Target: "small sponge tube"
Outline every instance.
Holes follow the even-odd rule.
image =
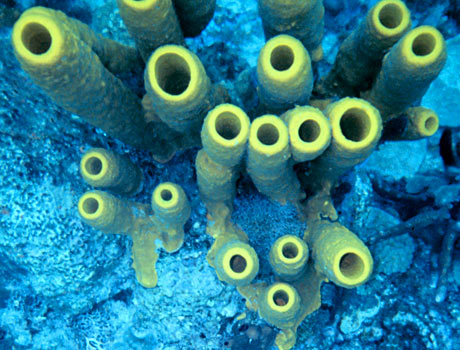
[[[191,211],[190,205],[187,197],[181,186],[171,182],[165,182],[158,185],[153,192],[152,197],[152,208],[155,215],[165,228],[178,228],[182,231],[182,227],[189,218]]]
[[[98,190],[93,191],[88,191],[81,196],[78,203],[78,211],[83,221],[93,227],[107,233],[116,233],[129,234],[130,230],[133,226],[134,220],[131,206],[127,202],[123,201],[108,193]]]
[[[275,241],[270,251],[269,257],[269,261],[275,274],[283,280],[286,281],[295,281],[304,273],[309,256],[309,252],[307,244],[303,240],[296,236],[292,235],[284,235]]]
[[[120,194],[131,195],[137,193],[140,189],[142,185],[142,173],[138,167],[127,157],[116,153],[112,151],[99,148],[90,148],[83,156],[80,163],[80,172],[85,182],[94,187],[99,187],[107,189],[114,193]]]
[[[301,305],[302,301],[298,292],[293,286],[287,283],[277,282],[265,288],[265,290],[260,295],[258,300],[259,312],[260,316],[269,323],[281,329],[285,329],[294,328],[301,310]]]
[[[216,272],[219,279],[231,285],[238,286],[244,286],[250,284],[257,274],[259,269],[259,261],[255,250],[248,244],[238,240],[234,240],[229,242],[220,248],[216,255],[215,264]]]

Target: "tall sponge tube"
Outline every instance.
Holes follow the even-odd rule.
[[[302,198],[300,188],[300,184],[297,179],[290,162],[290,155],[288,129],[282,120],[278,117],[274,115],[265,115],[255,119],[252,123],[250,131],[249,140],[247,164],[247,169],[250,176],[259,191],[272,199],[284,204],[288,201],[295,203]]]
[[[171,0],[143,0],[139,1],[133,0],[117,0],[117,4],[122,18],[131,36],[135,39],[136,45],[145,61],[147,61],[153,51],[160,46],[168,44],[184,44],[184,38]]]
[[[345,40],[340,48],[335,62],[333,67],[321,86],[330,93],[334,92],[340,96],[353,95],[359,95],[359,92],[370,88],[372,81],[377,74],[383,58],[387,52],[406,32],[410,30],[411,24],[410,13],[406,6],[402,1],[396,0],[382,0],[370,9],[365,18],[360,24]]]
[[[232,208],[236,190],[236,183],[239,173],[239,166],[245,151],[249,133],[250,121],[245,112],[238,107],[230,104],[221,104],[210,111],[205,119],[201,133],[203,149],[199,151],[196,160],[197,179],[201,198],[205,204],[207,209],[211,216],[215,216],[220,203],[224,203],[228,208]]]
[[[151,141],[147,134],[140,99],[106,68],[101,61],[107,59],[103,53],[112,48],[112,40],[106,45],[96,42],[97,37],[85,24],[75,25],[76,21],[71,21],[61,12],[50,10],[41,7],[37,7],[26,10],[15,24],[12,35],[12,42],[15,54],[22,67],[30,76],[34,82],[42,88],[54,101],[67,110],[80,116],[92,125],[99,127],[110,135],[126,143],[138,148],[150,148]],[[121,57],[124,50],[119,50]],[[114,68],[120,68],[115,63]]]
[[[375,83],[369,93],[365,97],[375,106],[380,110],[382,117],[385,121],[402,112],[412,104],[422,98],[431,83],[438,75],[444,66],[447,57],[445,40],[442,35],[436,28],[429,26],[420,26],[407,33],[390,51],[385,58],[380,72]]]
[[[318,61],[322,59],[323,53],[321,42],[323,37],[324,25],[324,8],[322,0],[258,0],[258,7],[260,18],[261,16],[265,36],[267,40],[279,34],[288,34],[300,40],[309,52],[313,61]]]

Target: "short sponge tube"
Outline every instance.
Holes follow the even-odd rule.
[[[259,269],[259,261],[256,252],[250,245],[239,240],[232,240],[222,246],[216,254],[215,265],[216,272],[219,279],[227,283],[238,287],[248,285],[250,284],[257,274]]]
[[[310,53],[313,61],[318,61],[322,59],[323,53],[321,42],[323,37],[324,27],[324,8],[322,0],[258,0],[258,9],[262,22],[266,40],[280,34],[287,34],[299,39]]]
[[[265,290],[260,295],[258,299],[259,313],[261,317],[271,324],[281,329],[286,329],[295,328],[301,309],[301,305],[302,301],[298,292],[293,286],[287,283],[277,282],[265,288]]]
[[[93,227],[107,233],[116,233],[129,234],[134,222],[134,220],[131,206],[127,203],[106,192],[96,190],[94,191],[88,191],[81,196],[78,203],[78,211],[83,221]]]
[[[224,101],[224,97],[213,87],[199,58],[193,53],[184,47],[175,45],[165,45],[154,51],[147,64],[145,72],[145,85],[148,96],[159,118],[171,128],[182,133],[199,133],[203,120],[210,109]]]
[[[312,248],[312,257],[315,263],[315,267],[319,272],[323,274],[331,281],[340,286],[347,288],[353,288],[364,284],[371,276],[373,269],[373,260],[368,248],[364,244],[354,233],[350,231],[338,222],[332,222],[325,220],[321,220],[310,227],[310,233],[307,238],[307,241]]]
[[[201,133],[201,137],[203,148],[211,159],[215,162],[223,166],[230,167],[236,166],[240,163],[246,149],[246,146],[249,135],[250,121],[245,112],[240,108],[231,104],[221,104],[212,109],[205,118]]]
[[[298,39],[288,35],[278,35],[267,42],[262,49],[259,54],[257,69],[258,88],[257,89],[261,105],[268,111],[276,114],[298,105],[306,105],[310,98],[313,86],[313,76],[310,57],[309,53]]]
[[[309,256],[309,252],[307,244],[303,240],[296,236],[292,235],[284,235],[276,240],[271,248],[269,256],[269,261],[275,274],[285,281],[295,281],[304,273]]]
[[[99,148],[90,148],[83,156],[80,163],[80,172],[84,180],[90,185],[94,187],[100,187],[108,189],[114,193],[130,195],[137,193],[141,189],[143,179],[141,170],[127,157],[116,153],[112,151]]]
[[[184,230],[183,226],[190,217],[191,209],[188,199],[184,191],[179,185],[169,182],[165,182],[158,185],[155,189],[152,195],[152,206],[154,214],[154,221],[161,234],[160,236],[163,244],[164,249],[168,252],[172,252],[176,251],[182,246],[184,239]]]
[[[386,125],[384,136],[385,140],[416,140],[432,136],[439,129],[439,118],[437,114],[434,110],[420,106],[416,107],[411,107],[406,110],[395,118],[390,120]]]
[[[329,147],[331,140],[331,127],[329,121],[319,109],[309,106],[298,106],[284,113],[281,117],[288,126],[291,155],[296,162],[303,162],[313,160],[319,156]]]
[[[139,50],[144,60],[147,61],[153,51],[160,46],[168,44],[184,44],[184,38],[171,0],[117,0],[117,4],[122,18],[130,34],[134,39]]]
[[[372,104],[378,108],[385,122],[386,121],[397,116],[412,104],[421,99],[429,87],[431,83],[438,75],[444,66],[446,61],[447,54],[445,41],[442,35],[436,28],[429,26],[420,26],[408,32],[390,51],[385,57],[382,67],[372,88],[365,96]]]
[[[155,189],[152,196],[152,207],[155,215],[165,227],[174,227],[178,226],[182,227],[189,218],[191,211],[190,205],[187,197],[182,187],[171,182],[165,182],[158,185]]]

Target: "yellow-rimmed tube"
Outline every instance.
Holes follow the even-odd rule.
[[[332,92],[342,96],[358,95],[360,91],[369,89],[373,79],[377,74],[384,55],[411,27],[411,23],[410,12],[402,1],[396,0],[382,0],[370,9],[365,18],[360,24],[345,40],[341,46],[338,53],[333,67],[328,75],[322,85],[330,93]]]
[[[274,283],[266,288],[260,296],[258,300],[259,312],[260,316],[269,323],[281,329],[295,328],[299,314],[301,310],[301,299],[298,292],[292,285],[285,283]]]
[[[153,51],[160,46],[168,44],[184,44],[184,38],[171,0],[117,0],[117,4],[122,18],[130,34],[134,39],[139,50],[144,60],[147,61]]]
[[[260,102],[266,109],[272,113],[284,111],[297,105],[306,105],[310,98],[313,86],[313,75],[311,65],[310,57],[308,52],[300,41],[293,37],[288,35],[279,35],[269,40],[264,46],[260,52],[257,65],[258,93]]]
[[[186,37],[196,37],[204,30],[213,17],[216,5],[216,0],[196,0],[192,1],[188,0],[173,0],[177,15],[183,32]]]
[[[231,285],[238,286],[244,286],[250,284],[257,274],[259,269],[259,263],[257,255],[253,248],[248,244],[238,240],[234,240],[229,242],[219,249],[216,256],[215,263],[216,272],[219,279]]]
[[[275,274],[285,281],[295,281],[304,273],[309,255],[308,245],[303,240],[296,236],[292,235],[285,235],[276,240],[270,251],[269,260]]]
[[[255,119],[251,124],[248,150],[247,169],[250,176],[259,191],[272,199],[284,204],[287,200],[296,201],[300,198],[300,185],[289,162],[290,157],[288,129],[282,120],[276,116],[272,115],[265,115]]]
[[[191,208],[187,197],[181,186],[170,182],[166,182],[158,185],[155,189],[152,196],[152,206],[155,216],[155,222],[157,227],[161,232],[161,238],[164,249],[168,252],[172,252],[176,251],[182,246],[184,239],[184,231],[183,227],[190,216]]]
[[[78,211],[83,221],[93,227],[107,233],[119,233],[128,234],[134,223],[134,219],[131,206],[127,203],[106,192],[94,190],[96,191],[88,191],[81,196],[78,203]]]
[[[262,22],[266,40],[280,34],[287,34],[299,39],[310,53],[313,61],[318,61],[322,59],[323,55],[321,44],[324,28],[324,9],[322,0],[258,0],[258,9]]]
[[[240,163],[244,153],[249,135],[250,121],[245,112],[239,107],[229,104],[221,104],[210,111],[205,119],[201,133],[201,137],[203,148],[211,159],[215,162],[227,167],[233,167]]]
[[[105,68],[101,61],[105,60],[105,50],[110,52],[115,51],[123,57],[123,50],[116,46],[111,46],[112,41],[106,45],[97,41],[98,37],[86,26],[74,20],[70,20],[63,13],[39,7],[26,10],[15,24],[12,35],[12,42],[16,56],[22,67],[30,76],[34,82],[38,85],[58,104],[67,110],[80,116],[92,125],[99,127],[110,135],[126,143],[138,148],[149,148],[153,141],[147,135],[140,99],[117,78]],[[121,69],[115,62],[113,66]]]
[[[331,281],[340,286],[347,288],[353,288],[361,285],[369,279],[373,270],[373,259],[368,249],[358,237],[338,222],[332,222],[325,220],[321,220],[312,225],[310,233],[306,238],[307,242],[312,249],[312,257],[315,263],[315,268],[324,275]]]
[[[332,137],[331,144],[321,156],[312,161],[308,177],[303,185],[309,188],[311,191],[318,192],[322,190],[330,191],[341,176],[352,168],[365,160],[372,152],[380,139],[382,131],[382,122],[379,111],[366,100],[355,98],[344,98],[329,105],[324,111],[324,115],[329,119],[332,130]]]
[[[390,51],[385,58],[380,72],[371,90],[367,96],[368,100],[380,110],[384,121],[402,112],[413,103],[422,98],[431,83],[438,75],[444,66],[446,59],[446,46],[445,41],[442,35],[436,28],[429,26],[420,26],[407,33]]]
[[[405,131],[401,138],[405,140],[414,140],[431,136],[438,130],[439,126],[439,118],[436,112],[431,109],[423,107],[413,107],[406,110],[404,114],[408,121],[408,123]]]
[[[223,102],[223,96],[212,85],[201,62],[195,54],[183,47],[174,45],[166,45],[157,49],[149,59],[145,72],[145,85],[148,96],[159,118],[171,128],[182,133],[199,132],[207,112],[215,106]]]
[[[80,163],[80,172],[84,180],[90,185],[94,187],[99,187],[106,188],[115,193],[131,195],[139,191],[142,184],[142,173],[138,167],[126,156],[118,154],[112,151],[99,148],[91,148],[83,156]]]
[[[331,140],[331,127],[329,121],[319,109],[308,106],[296,107],[284,113],[281,117],[284,120],[288,127],[291,153],[293,158],[296,162],[303,162],[313,160],[322,154],[330,144]]]

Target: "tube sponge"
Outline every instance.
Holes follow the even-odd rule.
[[[118,199],[112,195],[102,191],[89,191],[81,196],[78,203],[78,211],[84,222],[106,233],[118,233],[129,234],[129,232],[133,226],[134,222],[132,207],[126,202]]]
[[[295,328],[301,308],[301,299],[296,289],[288,283],[275,283],[265,289],[261,294],[258,301],[259,309],[259,315],[269,323],[281,329]]]
[[[85,153],[80,162],[80,172],[84,180],[90,185],[94,187],[101,187],[106,188],[115,193],[130,195],[139,191],[142,184],[142,174],[139,168],[134,164],[126,156],[120,155],[112,151],[99,148],[92,148]]]
[[[170,127],[178,132],[187,133],[193,132],[198,133],[201,128],[203,120],[210,109],[224,101],[224,95],[222,91],[212,86],[210,81],[201,62],[195,54],[183,47],[175,45],[166,45],[157,49],[149,59],[145,72],[145,85],[149,99],[153,106],[159,118]]]
[[[248,285],[254,278],[257,274],[259,269],[259,263],[257,255],[253,248],[246,243],[238,240],[233,240],[222,246],[217,253],[215,261],[215,267],[217,275],[219,279],[226,282],[231,285],[238,286]]]
[[[366,97],[370,102],[380,110],[382,117],[385,121],[397,115],[402,112],[412,104],[422,98],[431,83],[437,76],[444,66],[446,59],[446,45],[443,36],[436,28],[429,26],[420,26],[407,33],[390,51],[384,59],[383,65],[374,85]]]
[[[334,92],[341,96],[358,96],[359,92],[370,88],[372,81],[377,74],[383,57],[386,53],[406,32],[410,30],[411,24],[410,13],[406,6],[402,1],[396,0],[382,0],[370,9],[365,18],[360,24],[345,40],[341,46],[338,53],[333,67],[328,75],[322,83],[320,89],[325,89],[329,92]],[[324,93],[327,91],[320,91]]]
[[[152,206],[155,216],[155,222],[157,227],[161,232],[161,237],[165,250],[169,252],[177,251],[183,243],[184,235],[183,226],[190,216],[191,210],[189,202],[185,193],[179,185],[170,182],[166,182],[158,185],[155,189],[152,196]]]
[[[131,50],[93,33],[86,25],[68,18],[61,12],[39,7],[35,7],[24,12],[14,26],[12,40],[15,54],[22,67],[30,76],[35,83],[44,89],[53,100],[67,110],[80,116],[88,122],[126,143],[138,148],[149,148],[152,141],[148,136],[140,99],[117,78],[104,67],[103,62],[114,71],[121,71],[124,67],[116,60],[130,57]],[[127,63],[134,60],[127,59]]]
[[[259,191],[274,200],[276,200],[283,204],[288,200],[297,203],[301,198],[300,185],[293,171],[292,165],[289,162],[290,155],[288,129],[281,119],[273,115],[266,115],[257,118],[252,122],[249,139],[247,166],[247,170],[251,178]]]
[[[373,266],[373,259],[368,249],[360,239],[353,233],[337,222],[331,222],[327,220],[319,220],[315,223],[310,225],[309,232],[305,234],[305,239],[312,248],[312,256],[315,262],[315,268],[333,282],[338,285],[347,288],[352,288],[361,285],[367,281],[372,274]]]
[[[318,61],[322,59],[323,55],[321,44],[324,27],[324,9],[322,0],[258,0],[258,7],[260,18],[261,16],[265,36],[267,40],[279,34],[288,34],[300,40],[311,55],[313,61]]]
[[[188,0],[173,0],[177,15],[183,32],[186,37],[194,37],[199,35],[206,27],[213,17],[216,5],[216,0],[196,0],[192,1]]]
[[[301,239],[293,235],[286,235],[277,239],[270,250],[269,258],[270,264],[275,274],[285,281],[293,281],[299,278],[304,273],[309,255],[308,245]]]
[[[245,112],[239,107],[229,104],[221,104],[210,111],[204,121],[201,136],[203,147],[209,157],[215,162],[228,167],[236,166],[240,163],[244,153],[249,135],[250,121]]]
[[[224,166],[213,161],[204,150],[200,150],[197,155],[195,163],[197,175],[197,180],[201,199],[205,204],[207,209],[211,214],[212,217],[214,213],[214,206],[219,203],[224,203],[229,208],[233,208],[233,201],[235,197],[236,189],[236,181],[238,176],[238,172],[235,168]]]
[[[239,173],[238,167],[245,151],[249,133],[250,121],[247,115],[239,107],[229,104],[221,104],[210,111],[205,119],[201,133],[201,137],[203,145],[203,150],[199,151],[196,160],[197,179],[201,197],[211,215],[215,214],[215,205],[220,202],[225,204],[230,210],[233,206],[233,200],[235,196],[236,181]]]
[[[322,154],[330,144],[331,140],[331,127],[329,121],[319,109],[308,106],[299,106],[284,113],[281,117],[288,126],[291,153],[293,158],[297,162],[303,162],[313,160]]]
[[[317,192],[323,190],[330,191],[340,177],[351,168],[364,161],[372,152],[380,139],[382,130],[382,123],[379,111],[368,102],[362,99],[352,98],[345,98],[331,104],[325,109],[324,114],[329,119],[332,129],[332,139],[330,147],[318,158],[312,162],[306,186],[312,191]]]
[[[269,40],[264,46],[260,52],[257,67],[257,77],[259,84],[257,90],[261,104],[271,113],[275,113],[284,111],[297,105],[306,105],[310,97],[313,86],[313,76],[309,54],[300,41],[293,37],[288,35],[279,35]]]
[[[171,0],[117,0],[117,4],[122,18],[131,36],[135,39],[136,45],[145,61],[147,61],[153,51],[160,46],[167,44],[184,44],[184,38],[175,12]]]

